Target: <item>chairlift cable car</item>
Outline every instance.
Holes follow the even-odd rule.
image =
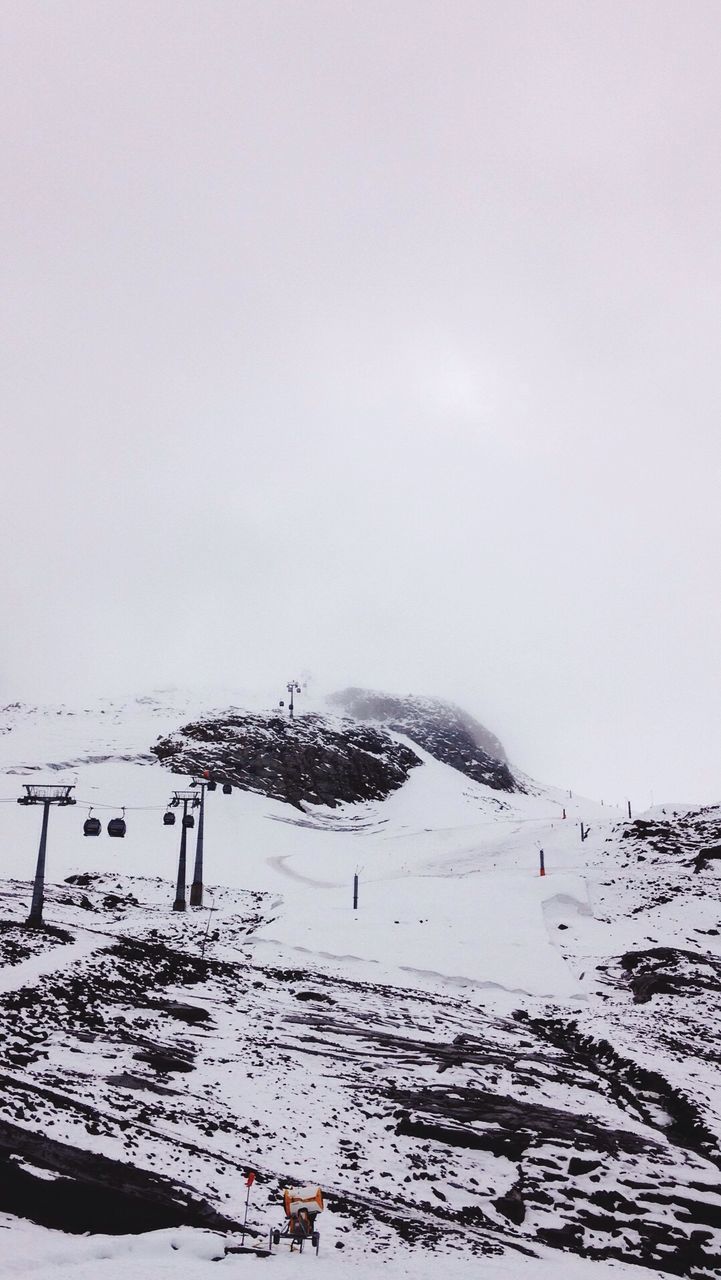
[[[163,824],[166,826],[171,826],[175,824],[176,818],[175,813],[169,810],[164,813],[163,818]]]
[[[123,807],[121,817],[112,818],[108,823],[107,830],[109,836],[114,837],[123,838],[126,833],[126,824],[124,816],[125,812],[125,808]]]
[[[101,821],[97,818],[92,818],[92,806],[88,812],[88,816],[85,821],[83,827],[83,832],[84,836],[100,836],[102,827]]]

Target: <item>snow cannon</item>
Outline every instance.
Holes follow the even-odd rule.
[[[287,1218],[297,1217],[300,1211],[304,1209],[310,1214],[316,1215],[324,1209],[323,1193],[320,1187],[310,1185],[286,1189],[283,1194],[284,1210]]]
[[[304,1243],[308,1241],[318,1255],[320,1237],[316,1227],[317,1215],[324,1210],[323,1191],[318,1185],[304,1185],[285,1189],[283,1193],[283,1204],[286,1221],[283,1228],[271,1229],[269,1239],[269,1249],[280,1244],[282,1239],[289,1239],[291,1252],[297,1247],[302,1253]]]

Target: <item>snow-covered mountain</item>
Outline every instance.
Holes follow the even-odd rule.
[[[495,736],[433,700],[387,699],[384,709],[354,690],[328,708],[305,698],[293,726],[246,693],[156,696],[83,708],[5,708],[0,715],[2,879],[0,997],[3,1054],[0,1125],[0,1275],[156,1275],[181,1265],[184,1278],[257,1264],[239,1253],[247,1169],[256,1171],[247,1223],[257,1245],[282,1218],[279,1190],[290,1181],[319,1182],[327,1194],[319,1256],[302,1260],[335,1276],[377,1274],[381,1262],[409,1277],[476,1268],[489,1276],[589,1277],[609,1273],[711,1276],[721,1267],[721,1095],[718,1060],[721,913],[718,889],[721,812],[670,805],[630,819],[626,813],[525,779],[508,762]],[[169,798],[205,769],[234,788],[205,795],[203,907],[174,912],[181,827],[162,824]],[[15,804],[26,783],[72,783],[78,804],[50,812],[44,930],[26,930],[41,811]],[[473,749],[507,770],[511,787],[478,779]],[[375,779],[365,798],[346,799],[335,783],[349,776]],[[105,823],[125,811],[126,838],[109,839]],[[187,880],[193,879],[197,824],[187,834]],[[82,835],[89,809],[104,822],[101,837]],[[273,1254],[276,1273],[299,1260]],[[290,793],[288,777],[308,783]]]
[[[406,736],[433,756],[479,782],[486,784],[493,789],[509,791],[521,789],[509,768],[505,750],[497,737],[460,708],[439,699],[409,695],[402,697],[356,688],[349,688],[331,695],[328,700],[331,705],[340,707],[355,718],[380,723]]]
[[[180,732],[161,739],[152,749],[161,761],[168,762],[175,773],[209,775],[214,780],[285,801],[302,811],[307,804],[317,804],[334,808],[340,803],[384,798],[405,782],[411,769],[421,763],[417,755],[405,744],[397,741],[381,728],[358,724],[347,718],[341,719],[310,713],[293,719],[277,714],[227,713],[204,718],[184,726]]]

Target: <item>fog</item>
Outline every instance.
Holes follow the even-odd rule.
[[[721,168],[719,161],[721,11],[715,2],[475,0],[79,0],[5,0],[0,122],[7,191],[1,214],[4,461],[2,593],[6,622],[0,699],[68,700],[169,685],[283,683],[305,669],[326,686],[354,683],[455,698],[496,731],[521,769],[608,800],[719,799],[721,609],[719,603]]]

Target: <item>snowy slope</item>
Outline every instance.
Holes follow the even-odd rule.
[[[721,1097],[713,1031],[718,995],[709,958],[719,957],[718,861],[694,871],[693,853],[712,844],[719,815],[657,814],[669,829],[666,844],[652,850],[619,811],[528,782],[525,794],[495,792],[414,748],[424,763],[385,801],[305,812],[251,793],[208,795],[205,826],[206,906],[199,911],[172,914],[179,828],[163,828],[162,813],[172,789],[185,783],[158,765],[148,748],[189,716],[231,700],[205,697],[112,703],[76,714],[11,709],[1,725],[3,870],[0,990],[7,1041],[0,1113],[7,1150],[25,1145],[26,1198],[14,1212],[45,1203],[44,1225],[8,1221],[7,1233],[27,1250],[27,1270],[48,1268],[42,1250],[82,1271],[96,1246],[54,1235],[48,1177],[86,1185],[85,1201],[68,1194],[67,1215],[89,1213],[88,1230],[106,1231],[103,1191],[88,1199],[87,1178],[112,1186],[118,1161],[160,1181],[142,1193],[157,1199],[158,1253],[170,1250],[168,1203],[186,1197],[179,1244],[203,1271],[220,1238],[198,1232],[209,1215],[237,1222],[245,1167],[258,1169],[250,1222],[261,1233],[278,1220],[278,1191],[286,1178],[318,1179],[330,1194],[322,1254],[338,1275],[363,1269],[369,1246],[406,1275],[423,1274],[429,1252],[484,1259],[484,1274],[545,1274],[552,1246],[596,1257],[559,1259],[556,1274],[574,1276],[639,1264],[675,1274],[710,1275],[719,1264]],[[40,815],[13,800],[24,781],[74,781],[79,804],[51,814],[46,920],[66,933],[30,938],[19,926],[27,913]],[[638,1004],[629,980],[648,966],[674,963],[683,982]],[[126,807],[127,839],[83,839],[82,822],[91,803],[104,821]],[[107,1245],[109,1274],[121,1275],[156,1246],[143,1236],[130,1245]],[[140,1224],[132,1186],[123,1200],[128,1227]],[[32,1137],[40,1132],[60,1145],[44,1155]],[[24,1274],[16,1252],[0,1271]],[[674,948],[686,957],[651,957],[654,948]],[[359,911],[352,910],[352,879],[360,880]],[[538,876],[538,849],[545,852],[547,875]]]

